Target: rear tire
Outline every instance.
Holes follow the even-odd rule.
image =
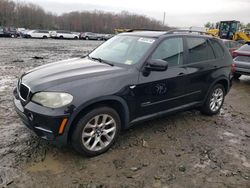
[[[211,115],[209,116],[219,113],[220,110],[224,102],[225,94],[225,90],[224,86],[220,84],[216,84],[209,92],[209,93],[205,102],[201,108],[200,112],[206,115]]]
[[[47,39],[48,37],[47,36],[43,36],[43,39]]]
[[[62,36],[58,37],[61,39],[64,39],[64,37]]]
[[[121,123],[120,118],[117,112],[113,109],[109,107],[100,107],[95,109],[94,109],[81,118],[76,125],[75,129],[74,129],[71,137],[72,143],[73,148],[80,153],[89,156],[95,156],[103,153],[107,151],[114,143],[117,139],[119,135],[121,127]]]
[[[242,75],[238,73],[234,73],[233,76],[234,79],[238,80],[241,76]]]

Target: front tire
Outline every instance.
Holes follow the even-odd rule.
[[[74,149],[80,153],[89,156],[95,156],[101,154],[105,152],[113,145],[117,138],[120,132],[121,127],[121,123],[120,118],[117,112],[113,109],[109,107],[99,107],[89,112],[83,117],[78,121],[74,130],[71,138]]]
[[[224,86],[220,84],[216,84],[209,92],[209,93],[206,100],[201,109],[201,113],[205,114],[206,115],[213,115],[218,114],[224,102],[225,94],[225,90]]]

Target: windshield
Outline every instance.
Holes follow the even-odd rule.
[[[138,63],[139,61],[147,51],[154,42],[156,40],[152,38],[146,38],[134,36],[115,36],[104,43],[96,49],[91,53],[89,55],[90,58],[99,58],[105,61],[111,62],[113,63],[117,63],[130,65]]]

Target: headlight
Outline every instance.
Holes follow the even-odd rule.
[[[53,92],[39,92],[35,94],[34,94],[32,98],[32,101],[40,104],[43,106],[53,108],[58,108],[66,105],[72,102],[73,98],[73,96],[67,93]]]

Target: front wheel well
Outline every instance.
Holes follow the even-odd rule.
[[[122,103],[118,101],[114,100],[107,100],[103,101],[100,101],[89,105],[83,108],[76,116],[72,122],[68,133],[68,141],[70,141],[72,133],[77,123],[84,115],[85,114],[96,108],[102,107],[106,106],[107,107],[113,108],[118,114],[120,118],[121,122],[121,127],[124,128],[125,128],[126,124],[126,113],[127,113]]]

